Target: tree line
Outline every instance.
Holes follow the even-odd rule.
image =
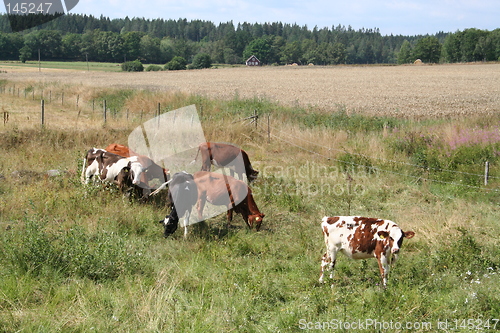
[[[176,20],[134,18],[112,19],[102,16],[98,18],[91,15],[68,14],[35,28],[17,33],[11,32],[7,15],[0,16],[0,60],[29,60],[38,59],[38,54],[44,60],[119,62],[138,60],[143,63],[160,64],[167,63],[176,57],[192,62],[197,54],[208,55],[213,63],[236,64],[242,63],[253,54],[264,64],[313,64],[320,65],[343,64],[401,64],[413,62],[417,59],[430,63],[447,62],[500,61],[500,29],[489,31],[472,28],[451,33],[439,32],[433,35],[418,36],[382,35],[378,29],[355,29],[341,25],[324,28],[302,26],[278,22],[270,23],[239,23],[235,26],[232,22],[221,23],[217,25],[209,21],[180,19]]]

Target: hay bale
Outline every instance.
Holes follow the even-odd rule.
[[[417,65],[422,65],[423,63],[421,59],[418,59],[414,61],[414,64]]]

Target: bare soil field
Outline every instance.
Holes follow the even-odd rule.
[[[178,91],[201,95],[211,98],[231,99],[236,97],[243,98],[261,98],[287,105],[311,106],[329,112],[344,107],[346,111],[377,115],[408,117],[453,117],[467,115],[495,114],[500,111],[500,64],[468,64],[408,66],[335,66],[329,67],[309,66],[266,67],[250,68],[246,67],[180,71],[129,73],[46,69],[42,70],[0,66],[0,79],[41,83],[59,82],[63,84],[154,90],[159,91]]]

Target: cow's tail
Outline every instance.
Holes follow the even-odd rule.
[[[166,182],[165,182],[159,186],[156,190],[149,194],[149,196],[153,196],[160,192],[162,190],[167,187],[167,185],[173,180],[171,179]]]
[[[194,160],[193,159],[190,163],[190,165],[194,165],[192,164],[196,163],[196,161],[200,151],[200,147],[199,146],[195,157]]]
[[[87,157],[85,157],[84,156],[82,165],[81,180],[82,184],[85,184],[85,172],[87,161]]]

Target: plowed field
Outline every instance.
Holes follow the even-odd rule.
[[[200,70],[132,73],[90,71],[92,72],[48,69],[20,69],[1,65],[0,79],[41,82],[57,81],[63,83],[101,87],[134,88],[167,91],[179,91],[203,95],[212,98],[232,99],[236,96],[243,98],[264,98],[287,105],[313,106],[325,111],[338,110],[339,106],[345,107],[348,112],[357,112],[375,115],[386,115],[408,117],[429,117],[456,116],[476,114],[487,114],[500,112],[500,64],[454,64],[456,65],[390,66],[335,66],[331,67],[309,66],[267,67],[249,68],[243,67]]]

